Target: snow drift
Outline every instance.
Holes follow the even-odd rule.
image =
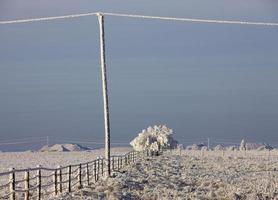
[[[152,127],[148,127],[147,129],[143,129],[141,133],[139,133],[137,137],[130,142],[130,143],[134,150],[139,151],[145,150],[149,150],[158,151],[158,150],[167,148],[168,149],[172,149],[177,147],[178,142],[172,137],[173,133],[172,129],[170,129],[165,125],[156,125]]]

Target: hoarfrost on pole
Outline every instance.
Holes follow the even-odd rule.
[[[96,15],[98,16],[100,40],[100,62],[101,66],[102,82],[103,100],[104,112],[104,116],[105,136],[105,156],[107,171],[107,176],[110,176],[111,171],[110,166],[110,132],[109,113],[108,95],[107,80],[106,66],[105,51],[105,41],[104,22],[104,17],[100,12]]]

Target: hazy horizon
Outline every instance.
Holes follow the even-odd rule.
[[[175,23],[152,20],[132,19],[116,17],[105,17],[108,79],[112,142],[128,142],[143,129],[156,124],[165,124],[174,130],[175,138],[183,144],[190,140],[204,140],[208,137],[215,141],[219,140],[239,142],[243,138],[252,142],[266,142],[278,146],[278,61],[277,57],[278,47],[278,28],[253,26],[204,24],[198,23]],[[29,137],[74,138],[102,141],[104,136],[99,58],[99,45],[98,26],[96,16],[74,19],[0,26],[0,141]],[[82,0],[77,2],[72,0],[55,2],[29,0],[24,2],[17,0],[13,1],[3,0],[0,4],[0,20],[7,20],[101,11],[180,17],[268,22],[278,22],[278,3],[273,0],[262,1],[258,0],[235,1],[221,0],[202,1],[198,0],[165,2],[156,0],[151,2],[144,0],[131,2],[124,0],[115,2]],[[0,150],[13,149],[29,149],[28,145],[19,144],[14,146],[0,145]]]

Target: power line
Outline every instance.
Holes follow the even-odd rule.
[[[28,137],[24,138],[17,138],[13,139],[1,140],[1,143],[5,143],[16,142],[25,142],[27,139],[28,142],[32,140],[41,140],[46,138],[44,137]]]
[[[131,14],[119,13],[109,13],[103,12],[102,15],[111,16],[121,17],[138,18],[145,19],[164,20],[171,21],[188,22],[207,23],[228,24],[248,25],[267,26],[278,26],[278,23],[266,22],[254,22],[246,21],[226,20],[206,19],[189,18],[171,17],[156,16],[142,15]],[[77,14],[58,16],[48,17],[36,18],[24,19],[12,20],[4,21],[0,21],[0,25],[2,25],[24,23],[43,21],[47,21],[63,19],[78,18],[80,17],[93,16],[98,14],[98,12],[91,12],[89,13]]]
[[[90,141],[74,140],[70,140],[64,139],[66,140],[56,140],[54,141],[63,142],[73,143],[82,144],[94,144],[101,145],[105,144],[104,142]],[[118,145],[122,145],[120,144],[124,145],[128,145],[130,143],[128,142],[111,142],[111,144]]]
[[[70,140],[64,139],[66,140],[56,140],[54,141],[58,142],[56,141],[61,142],[75,143],[86,144],[94,144],[103,145],[104,143],[105,142],[100,142],[90,141],[86,141],[74,140]]]
[[[48,17],[36,18],[24,19],[12,20],[4,21],[0,21],[0,25],[10,24],[25,23],[34,22],[43,21],[47,21],[63,19],[76,18],[88,16],[92,16],[97,14],[95,13],[86,13],[82,14],[78,14],[68,15],[58,16]]]
[[[190,22],[209,23],[229,24],[251,25],[270,26],[278,26],[278,23],[259,22],[240,21],[230,20],[223,20],[205,19],[187,18],[169,17],[154,16],[142,15],[125,14],[119,13],[102,13],[105,15],[115,16],[122,17],[138,18],[149,19],[164,20],[173,21]]]
[[[41,142],[45,142],[45,140],[37,140],[35,141],[26,141],[12,142],[8,142],[0,143],[0,147],[2,145],[8,145],[23,144],[34,143]]]

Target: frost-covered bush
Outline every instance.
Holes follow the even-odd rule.
[[[202,150],[202,148],[207,147],[205,144],[201,143],[199,144],[193,144],[186,147],[186,150]]]
[[[164,148],[168,148],[173,149],[171,148],[176,148],[178,143],[177,141],[173,139],[172,135],[173,133],[172,129],[170,129],[165,125],[156,125],[152,127],[148,127],[147,129],[143,129],[141,133],[139,133],[137,137],[130,142],[131,146],[137,151],[147,150],[151,150],[156,151]]]
[[[214,149],[214,150],[218,151],[221,150],[225,150],[225,147],[219,144],[220,145],[215,146]]]
[[[238,147],[233,145],[234,146],[228,146],[226,149],[230,151],[234,151],[238,150]]]
[[[240,149],[241,151],[250,150],[271,150],[274,148],[270,145],[265,143],[248,143],[244,140],[242,140],[240,145]]]
[[[239,150],[242,151],[246,151],[247,150],[246,147],[246,143],[244,139],[243,139],[240,144]]]

